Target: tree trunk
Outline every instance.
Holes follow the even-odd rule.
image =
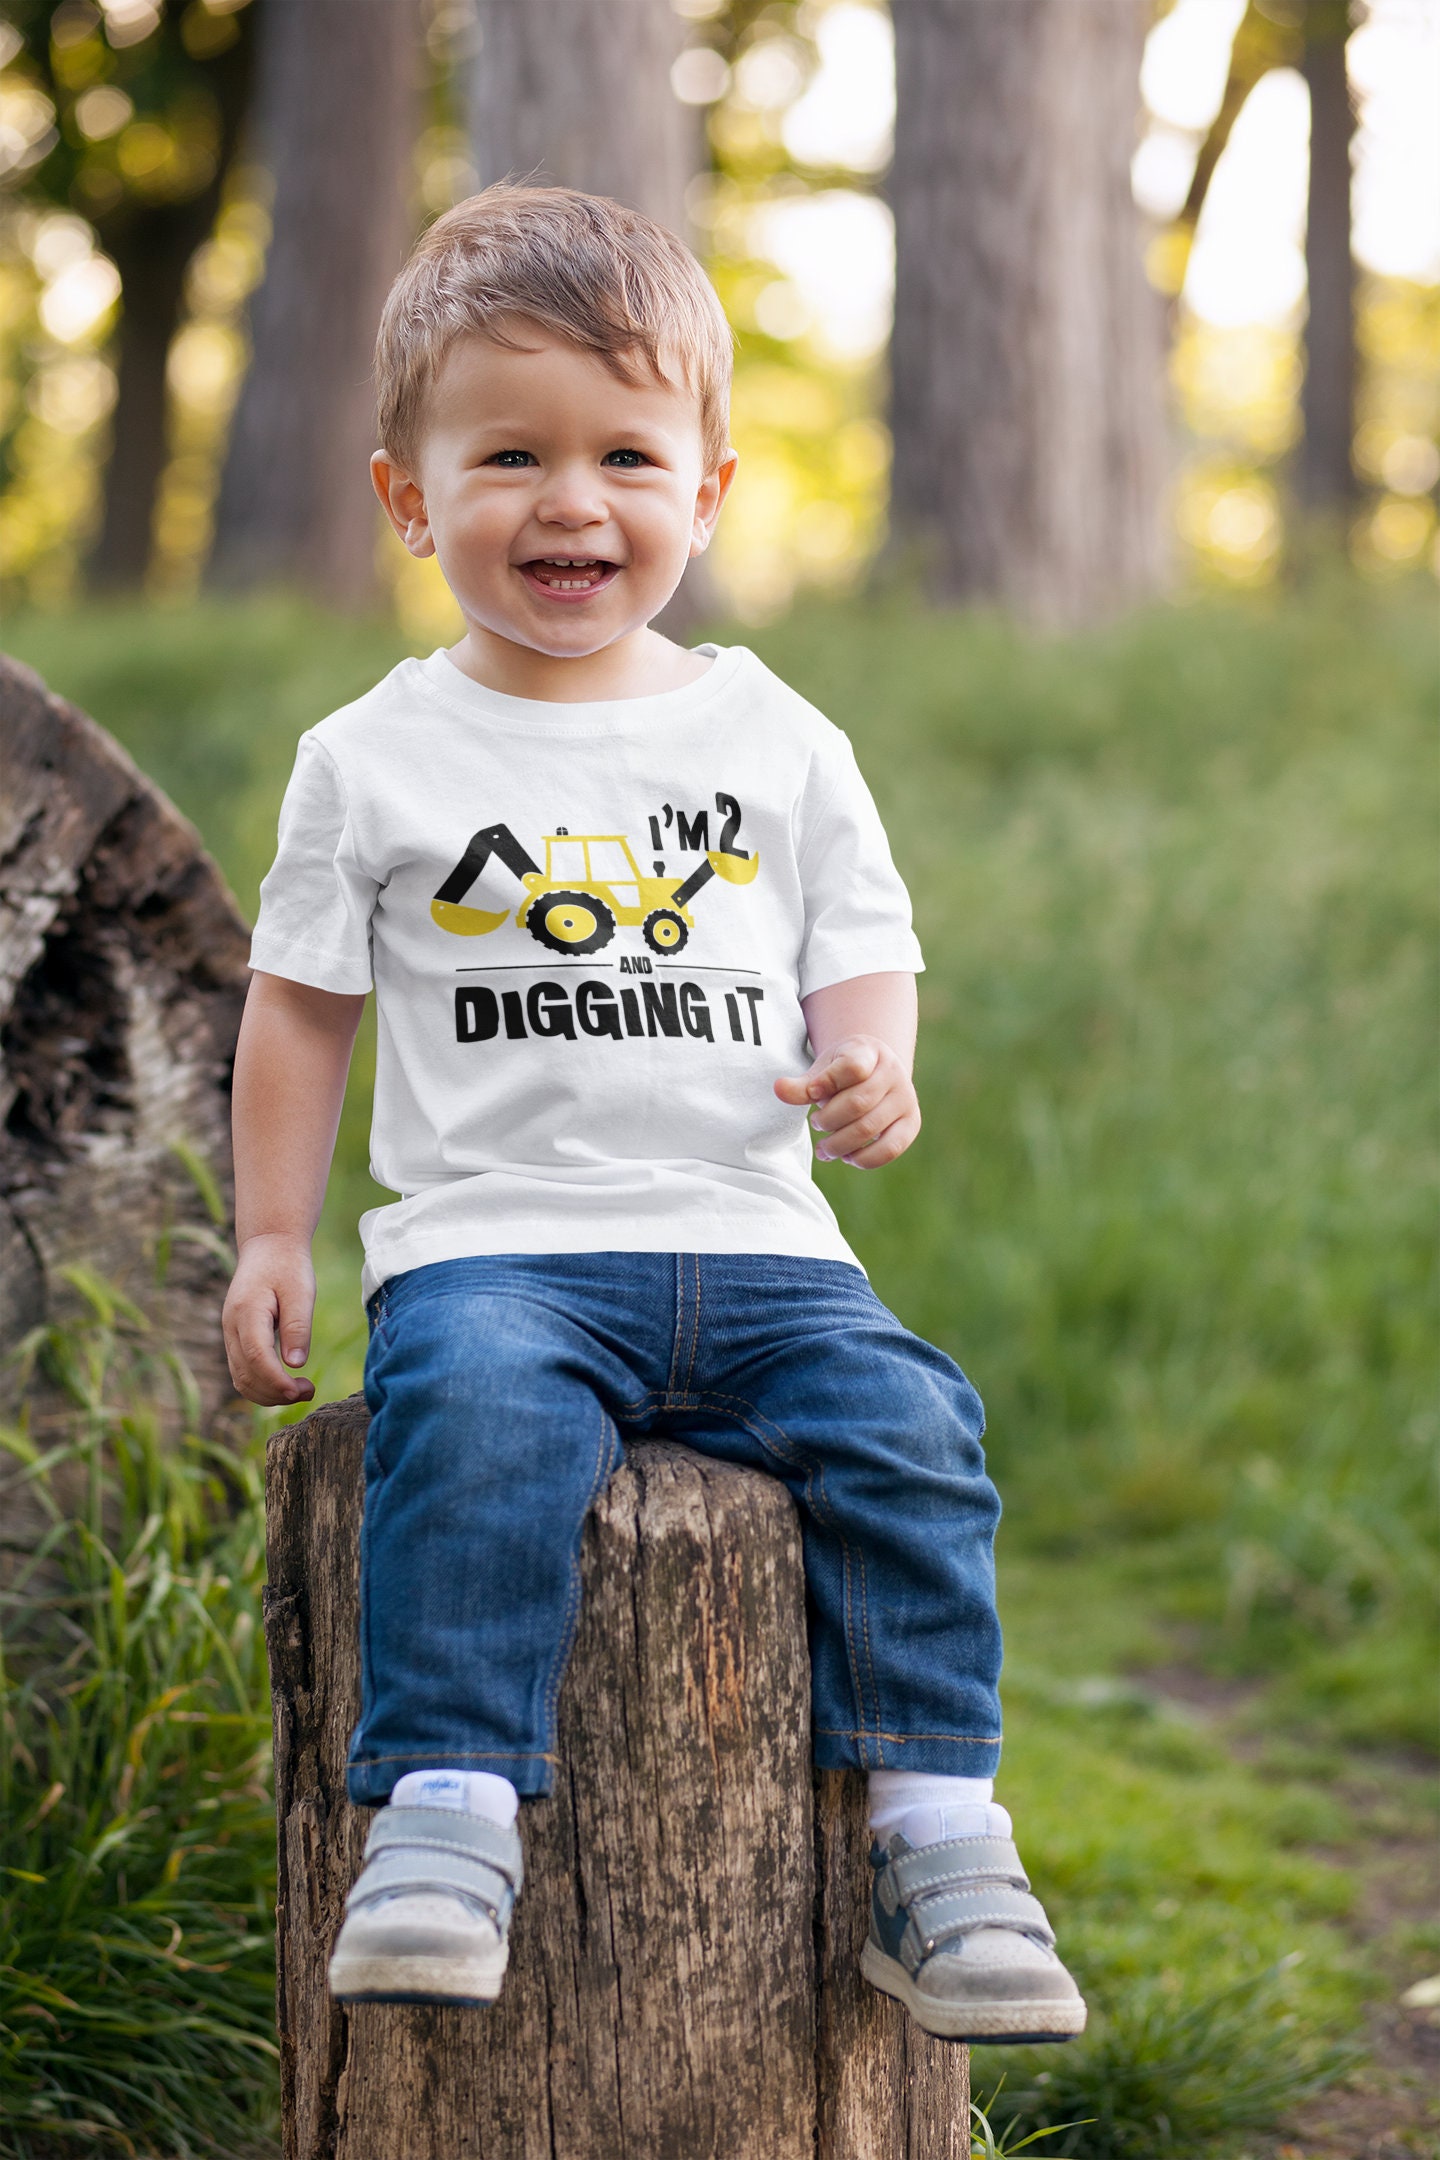
[[[893,521],[896,548],[917,558],[937,599],[995,601],[1041,624],[1072,625],[1111,613],[1154,589],[1161,580],[1161,306],[1144,281],[1129,173],[1138,109],[1138,70],[1151,9],[1140,0],[895,0],[898,111],[891,195],[896,219],[897,295],[892,361]]]
[[[480,0],[481,34],[469,75],[469,105],[473,155],[483,186],[510,176],[618,199],[679,233],[686,227],[685,190],[699,163],[699,128],[694,109],[682,106],[669,89],[669,71],[687,39],[686,26],[664,0],[560,0]]]
[[[101,241],[121,274],[122,294],[117,357],[117,388],[100,531],[87,566],[88,582],[97,590],[130,590],[142,586],[150,559],[156,498],[167,455],[167,363],[170,346],[180,319],[187,268],[196,249],[210,233],[239,137],[249,99],[251,40],[248,17],[242,14],[240,35],[232,49],[207,66],[206,81],[217,99],[220,135],[213,177],[197,196],[177,203],[148,203],[129,196],[115,212],[96,221]]]
[[[793,1506],[779,1483],[666,1443],[635,1444],[586,1530],[581,1621],[560,1708],[561,1775],[555,1795],[523,1806],[527,1874],[502,2001],[490,2012],[332,2004],[324,1971],[370,1818],[346,1802],[343,1761],[358,1706],[357,1602],[365,1411],[358,1397],[275,1435],[270,1449],[267,1623],[274,1695],[279,1836],[278,1965],[286,2160],[760,2160],[960,2160],[969,2153],[966,2050],[929,2041],[857,1974],[868,1884],[862,1777],[811,1771],[801,1548]]]
[[[120,1286],[150,1313],[193,1371],[207,1415],[231,1396],[218,1321],[226,1274],[219,1237],[183,1155],[189,1149],[206,1164],[230,1213],[229,1081],[248,971],[248,932],[194,830],[99,727],[48,691],[31,671],[0,656],[0,1304],[0,1356],[41,1321],[59,1316],[70,1296],[61,1270],[77,1263]],[[161,1241],[171,1248],[163,1286],[155,1283]]]
[[[700,166],[702,141],[697,109],[681,105],[670,90],[670,70],[688,38],[686,25],[664,0],[480,0],[480,36],[468,76],[471,152],[483,186],[508,177],[609,197],[641,211],[683,238],[687,231],[686,188]],[[682,641],[717,604],[704,557],[693,562],[656,626]]]
[[[1301,501],[1313,512],[1340,515],[1357,494],[1352,458],[1354,427],[1354,269],[1351,248],[1351,142],[1355,124],[1347,76],[1348,0],[1311,0],[1305,23],[1304,73],[1310,90],[1311,118],[1306,255],[1308,298],[1302,402],[1304,427],[1299,476]]]
[[[418,13],[415,0],[280,0],[260,18],[258,117],[262,151],[274,180],[273,228],[266,273],[252,310],[253,358],[239,404],[221,491],[211,582],[231,589],[292,583],[335,606],[361,608],[375,598],[378,515],[367,466],[375,442],[370,361],[381,306],[410,238],[410,159],[417,126]]]
[[[178,323],[188,262],[213,219],[214,203],[207,200],[202,215],[145,217],[109,246],[122,280],[122,309],[118,335],[117,390],[100,532],[87,566],[89,585],[99,591],[131,590],[142,586],[150,559],[155,502],[167,450],[167,361],[170,344]]]

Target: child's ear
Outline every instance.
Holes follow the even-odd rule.
[[[726,452],[719,466],[704,478],[697,493],[690,548],[691,559],[707,550],[722,506],[733,482],[738,464],[738,455],[731,447]]]
[[[373,454],[370,463],[372,483],[389,520],[407,550],[416,557],[427,557],[435,552],[422,490],[418,482],[382,448]]]

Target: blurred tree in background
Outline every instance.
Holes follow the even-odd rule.
[[[687,194],[701,163],[704,140],[693,109],[671,94],[670,75],[686,43],[686,25],[673,9],[650,0],[608,0],[602,9],[589,0],[480,0],[464,78],[471,153],[480,186],[508,178],[565,186],[619,199],[682,234],[688,229]],[[667,608],[666,629],[677,636],[715,601],[699,563],[685,572],[685,592]]]
[[[701,133],[692,111],[670,93],[669,75],[686,41],[686,25],[672,9],[649,0],[609,0],[599,9],[588,0],[480,0],[466,74],[472,152],[480,184],[528,177],[622,200],[677,231],[686,223],[686,191],[702,159]]]
[[[252,44],[248,0],[196,0],[168,9],[157,0],[106,0],[13,0],[0,29],[0,58],[8,61],[6,119],[19,141],[5,160],[10,180],[21,179],[28,199],[74,213],[73,225],[50,221],[47,252],[71,272],[72,312],[106,293],[106,271],[92,255],[91,232],[113,267],[123,299],[115,343],[113,450],[105,469],[103,504],[89,569],[96,586],[139,587],[146,573],[157,492],[166,453],[166,371],[190,261],[212,228],[246,108]],[[6,455],[11,443],[0,437],[0,489],[20,478]],[[69,399],[84,408],[86,377],[74,376]],[[66,300],[52,288],[52,305],[64,321]]]
[[[894,0],[897,72],[895,155],[889,189],[895,216],[897,268],[891,411],[895,454],[891,520],[901,547],[913,542],[937,598],[998,602],[1033,620],[1078,625],[1147,595],[1161,584],[1162,352],[1159,302],[1145,282],[1130,175],[1149,0],[1012,0],[1004,7],[975,6],[972,0]]]
[[[893,418],[898,559],[921,543],[942,591],[994,595],[1052,617],[1110,604],[1154,581],[1161,342],[1139,281],[1124,171],[1132,152],[1150,285],[1170,299],[1171,509],[1187,566],[1244,585],[1275,576],[1310,506],[1368,573],[1387,575],[1421,559],[1435,532],[1440,286],[1350,255],[1350,148],[1360,99],[1359,165],[1396,81],[1394,0],[895,0],[411,0],[0,0],[0,600],[63,601],[81,576],[180,598],[203,577],[246,584],[259,568],[347,603],[373,594],[376,561],[412,633],[443,632],[454,618],[432,571],[382,548],[363,489],[363,381],[378,294],[408,235],[494,172],[540,170],[644,199],[694,235],[739,334],[734,426],[745,469],[712,555],[727,603],[752,620],[780,612],[797,587],[851,584],[887,539]],[[1244,167],[1258,225],[1293,181],[1255,151],[1288,133],[1307,259],[1270,277],[1271,302],[1247,316],[1196,305]],[[888,382],[889,281],[898,238],[900,300]],[[1313,132],[1307,220],[1299,176],[1305,114]],[[904,110],[893,160],[894,15]],[[1217,63],[1213,96],[1194,85]]]
[[[1224,98],[1200,148],[1176,229],[1187,257],[1216,167],[1252,91],[1275,68],[1301,67],[1309,90],[1311,120],[1305,251],[1307,275],[1299,494],[1308,509],[1334,513],[1346,509],[1358,492],[1354,462],[1356,346],[1354,262],[1352,252],[1352,147],[1356,117],[1346,61],[1346,41],[1367,15],[1363,0],[1249,0],[1233,41]]]
[[[1311,127],[1306,238],[1307,292],[1302,450],[1299,475],[1301,499],[1311,511],[1344,511],[1357,493],[1353,463],[1355,348],[1354,267],[1352,253],[1351,147],[1355,124],[1344,47],[1359,11],[1352,0],[1306,0],[1302,20],[1302,66],[1310,94]]]
[[[237,411],[220,497],[210,577],[228,589],[291,583],[339,607],[363,606],[377,601],[375,505],[367,467],[375,435],[369,361],[380,307],[413,235],[409,162],[419,126],[420,15],[417,0],[266,0],[261,18],[256,147],[273,181],[273,236],[251,319],[253,356]]]

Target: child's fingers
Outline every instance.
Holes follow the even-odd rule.
[[[286,1358],[298,1363],[308,1354],[310,1317],[313,1306],[313,1289],[307,1281],[287,1276],[277,1283],[237,1280],[225,1305],[224,1334],[232,1379],[243,1397],[257,1403],[280,1407],[313,1398],[314,1386],[308,1379],[287,1370],[277,1347],[277,1333]]]
[[[783,1076],[774,1082],[774,1092],[782,1101],[797,1106],[809,1106],[830,1097],[839,1083],[818,1063],[804,1074],[797,1076]]]
[[[881,1086],[874,1084],[848,1090],[811,1116],[817,1134],[816,1153],[820,1160],[851,1159],[880,1140],[897,1122],[913,1117],[918,1131],[920,1114],[914,1088],[908,1081],[891,1083]]]
[[[895,1160],[911,1145],[918,1134],[921,1121],[917,1109],[904,1114],[887,1127],[875,1140],[857,1149],[846,1150],[842,1158],[849,1166],[865,1169],[881,1167]]]
[[[834,1133],[862,1118],[876,1114],[888,1103],[893,1105],[889,1115],[895,1116],[911,1091],[898,1088],[894,1076],[880,1071],[860,1084],[847,1087],[833,1095],[824,1104],[813,1107],[810,1121],[816,1133]]]
[[[245,1399],[275,1407],[311,1399],[315,1391],[310,1380],[287,1371],[280,1361],[275,1345],[273,1317],[248,1311],[238,1320],[230,1362],[233,1380]]]
[[[887,1102],[870,1114],[861,1116],[825,1133],[818,1141],[815,1150],[817,1159],[824,1161],[850,1158],[879,1139],[904,1112],[901,1104]]]
[[[866,1041],[837,1046],[813,1066],[807,1078],[810,1099],[817,1102],[828,1099],[871,1078],[881,1063],[882,1049],[878,1043]]]
[[[882,1052],[879,1045],[867,1042],[836,1047],[817,1060],[805,1075],[783,1077],[774,1083],[774,1091],[781,1100],[797,1106],[827,1102],[845,1089],[868,1080],[881,1064]]]
[[[313,1287],[304,1283],[283,1282],[277,1285],[279,1308],[278,1324],[276,1330],[284,1363],[288,1366],[302,1365],[309,1355],[314,1297]]]

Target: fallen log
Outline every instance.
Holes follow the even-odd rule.
[[[869,1888],[862,1776],[811,1770],[801,1542],[792,1502],[779,1483],[664,1442],[635,1443],[585,1532],[582,1618],[560,1708],[561,1772],[554,1795],[523,1807],[527,1875],[503,1998],[491,2011],[333,2003],[324,1972],[371,1816],[346,1800],[344,1759],[359,1700],[357,1614],[365,1407],[360,1397],[318,1411],[270,1441],[267,1623],[274,1702],[279,1849],[278,1990],[286,2160],[969,2160],[967,2051],[928,2039],[858,1975]]]
[[[34,672],[0,655],[0,1362],[36,1324],[61,1317],[74,1302],[64,1271],[77,1265],[115,1284],[155,1319],[157,1334],[183,1358],[198,1386],[202,1418],[231,1396],[219,1327],[232,1203],[229,1130],[230,1073],[248,973],[246,926],[196,831],[101,727],[49,691]]]

